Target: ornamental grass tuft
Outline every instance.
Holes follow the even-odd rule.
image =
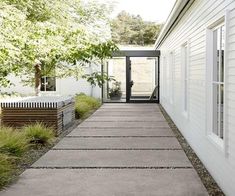
[[[75,98],[75,110],[76,118],[80,118],[83,119],[87,117],[91,112],[97,109],[101,106],[101,104],[100,100],[93,97],[88,96],[82,93],[80,94],[78,94]]]
[[[26,125],[26,126],[22,128],[22,130],[24,133],[27,139],[30,144],[37,144],[46,145],[51,143],[55,137],[55,135],[52,128],[46,126],[42,123],[37,122],[37,123],[29,125]]]
[[[2,153],[14,156],[20,156],[27,150],[28,146],[28,142],[23,132],[19,130],[14,130],[13,128],[5,127],[1,127],[0,130],[0,153]]]
[[[0,154],[0,187],[1,187],[9,182],[12,177],[13,167],[11,163],[10,157],[4,154]]]

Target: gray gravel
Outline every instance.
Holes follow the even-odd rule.
[[[161,105],[160,104],[160,108],[171,129],[172,129],[175,135],[186,154],[202,181],[202,182],[206,188],[210,196],[223,196],[225,195],[213,178],[204,166],[203,164],[190,146],[179,130]]]

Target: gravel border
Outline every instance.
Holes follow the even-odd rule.
[[[202,181],[202,182],[207,190],[209,195],[212,196],[225,196],[225,195],[213,178],[195,153],[188,143],[179,130],[170,117],[162,106],[162,105],[159,104],[160,109],[164,116],[170,127],[174,133],[179,142],[187,156],[190,161],[198,174]]]

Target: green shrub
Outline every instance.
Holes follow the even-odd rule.
[[[92,111],[99,108],[101,104],[100,100],[97,99],[86,95],[82,93],[78,95],[77,95],[75,99],[75,108],[76,118],[83,118],[87,117],[88,114]]]
[[[101,103],[99,100],[93,97],[87,96],[84,94],[80,94],[76,96],[76,102],[84,102],[88,104],[90,106],[91,106],[92,109],[96,109],[100,107]]]
[[[48,144],[54,139],[55,135],[52,129],[48,127],[47,127],[41,123],[34,123],[36,124],[28,125],[26,126],[22,128],[22,129],[25,134],[26,138],[28,139],[29,143],[34,144],[40,144],[44,145]]]
[[[89,112],[90,111],[92,110],[92,107],[88,104],[85,102],[79,102],[75,104],[75,110],[76,118],[85,118],[86,116]]]
[[[11,162],[10,163],[10,159],[7,155],[3,154],[0,154],[0,187],[1,187],[7,183],[11,179],[12,175],[13,168]]]
[[[3,153],[15,156],[19,156],[21,155],[27,150],[28,144],[27,140],[25,136],[21,131],[12,129],[13,128],[5,127],[1,127],[0,130],[0,153]]]

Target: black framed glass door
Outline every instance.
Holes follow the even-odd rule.
[[[102,91],[102,98],[103,102],[125,102],[129,103],[134,102],[146,103],[151,102],[159,103],[159,60],[160,52],[155,50],[128,50],[126,51],[122,50],[115,54],[114,54],[112,59],[107,60],[106,64],[102,66],[102,72],[114,77],[115,81],[106,82],[103,86]]]
[[[159,82],[159,76],[158,57],[127,57],[127,82],[128,80],[126,89],[128,90],[127,94],[127,102],[158,102]]]

